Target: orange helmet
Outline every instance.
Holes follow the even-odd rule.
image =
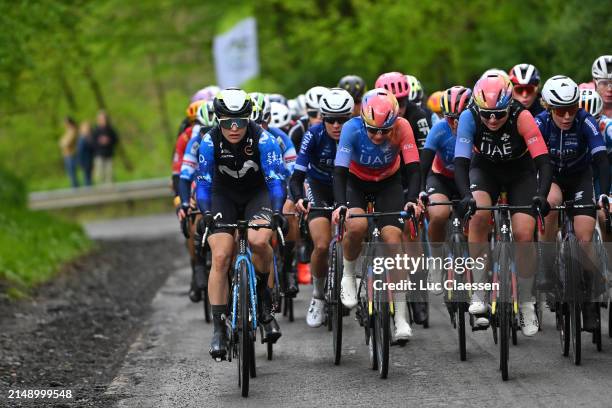
[[[200,106],[206,102],[205,100],[197,100],[199,101],[191,102],[186,111],[186,115],[190,122],[194,122],[196,118],[197,113]]]
[[[442,111],[441,105],[441,101],[442,95],[445,93],[442,91],[436,91],[429,96],[427,103],[427,107],[433,112],[439,115]]]

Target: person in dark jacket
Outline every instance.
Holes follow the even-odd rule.
[[[83,172],[84,178],[84,183],[87,187],[92,185],[92,177],[94,153],[94,147],[90,123],[85,121],[80,124],[79,131],[79,138],[77,144],[77,156],[78,164]]]
[[[111,125],[108,116],[104,111],[99,111],[97,118],[97,124],[92,133],[92,137],[94,145],[94,172],[98,181],[105,184],[112,183],[113,176],[112,163],[116,146],[119,140],[118,135],[115,130]]]

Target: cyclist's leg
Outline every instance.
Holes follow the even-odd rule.
[[[320,214],[315,218],[310,217],[309,228],[313,244],[313,250],[310,265],[313,281],[313,293],[307,314],[307,322],[310,327],[318,327],[322,325],[324,321],[324,307],[325,303],[324,299],[325,295],[324,291],[324,287],[327,274],[328,265],[329,247],[331,239],[331,226],[329,214]]]
[[[557,256],[557,251],[555,242],[558,229],[558,211],[551,211],[545,218],[545,225],[544,234],[540,234],[541,248],[541,256],[544,258],[542,264],[545,270],[541,271],[538,281],[538,290],[549,291],[554,288],[555,273],[554,270],[554,262]],[[547,199],[548,203],[554,207],[562,204],[563,200],[563,193],[557,182],[553,180]]]
[[[285,245],[283,257],[283,264],[284,270],[282,271],[285,275],[288,281],[287,280],[286,290],[288,295],[296,295],[299,289],[297,281],[296,272],[293,268],[293,261],[295,257],[296,242],[298,239],[299,233],[298,218],[295,216],[287,216],[288,224],[288,232],[285,238]],[[287,198],[283,207],[283,213],[295,213],[296,209],[294,201],[290,198]]]

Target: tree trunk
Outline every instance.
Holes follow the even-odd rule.
[[[106,110],[107,106],[99,83],[96,78],[92,68],[87,62],[83,68],[83,73],[88,82],[91,89],[94,94],[97,104],[98,108],[102,110]]]
[[[173,134],[168,117],[167,105],[166,101],[165,88],[163,83],[159,77],[157,67],[158,66],[156,53],[149,52],[148,57],[152,74],[153,81],[158,102],[158,106],[162,128],[162,129],[166,135],[166,138],[170,146],[174,146],[174,141]]]
[[[77,108],[76,98],[75,98],[73,90],[68,82],[63,69],[59,66],[58,73],[58,78],[67,103],[69,108],[72,113],[76,112]]]

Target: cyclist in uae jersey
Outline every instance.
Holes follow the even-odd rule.
[[[594,204],[592,166],[598,169],[599,177],[598,182],[600,191],[608,192],[610,187],[609,165],[605,145],[594,118],[587,112],[579,107],[580,92],[576,83],[566,76],[556,75],[545,82],[542,93],[548,109],[537,116],[536,120],[549,149],[549,153],[554,172],[554,176],[547,202],[558,206],[565,200],[572,200],[579,205]],[[583,330],[592,331],[598,326],[597,315],[598,304],[594,303],[593,299],[602,293],[593,289],[594,276],[599,272],[591,267],[592,263],[584,263],[583,281],[586,289],[586,300],[583,304]],[[573,221],[576,237],[581,242],[591,242],[596,222],[596,210],[591,208],[580,208],[573,211]],[[552,289],[552,279],[550,274],[555,253],[553,245],[543,245],[543,249],[548,249],[551,253],[544,253],[543,257],[548,263],[546,269],[548,277],[540,288]],[[554,242],[557,229],[557,214],[551,214],[546,217],[546,226],[543,241]],[[598,201],[600,205],[608,205],[607,194],[601,194]],[[589,249],[585,247],[587,255],[594,255]]]
[[[323,119],[323,123],[313,126],[305,133],[296,164],[294,175],[291,180],[291,186],[292,194],[297,201],[297,210],[308,215],[308,225],[314,248],[310,260],[310,267],[313,279],[313,293],[306,319],[307,323],[310,327],[319,327],[324,323],[325,315],[325,283],[328,267],[329,246],[332,238],[329,212],[311,210],[310,207],[329,207],[334,205],[332,186],[333,162],[336,155],[336,146],[340,137],[343,127],[351,117],[353,108],[353,100],[351,96],[346,90],[339,88],[333,88],[321,96],[320,103],[320,112]],[[308,178],[308,206],[304,201],[304,181]]]
[[[550,208],[546,200],[552,176],[546,145],[532,115],[520,104],[512,99],[512,85],[508,78],[496,73],[484,75],[476,84],[473,93],[474,104],[460,115],[457,133],[455,155],[455,179],[458,188],[463,197],[460,210],[463,214],[469,209],[473,215],[470,221],[468,241],[475,244],[479,243],[483,246],[477,250],[472,244],[472,256],[482,256],[481,250],[485,249],[490,229],[490,211],[474,211],[476,206],[489,206],[496,202],[502,187],[506,189],[509,204],[523,206],[534,205],[545,216]],[[528,263],[535,255],[518,257],[520,310],[519,316],[523,335],[531,336],[538,332],[538,323],[531,294],[533,283],[533,266]],[[512,213],[512,228],[515,242],[530,242],[533,238],[535,223],[533,211],[519,210]],[[468,311],[477,316],[474,323],[480,326],[488,326],[486,295],[484,291],[475,291]],[[473,268],[473,282],[484,282],[486,278],[486,268]]]
[[[426,139],[424,147],[421,153],[421,184],[422,190],[420,197],[422,204],[427,201],[443,202],[460,197],[454,181],[454,158],[456,139],[455,135],[457,128],[459,115],[468,106],[472,93],[470,89],[460,86],[455,86],[443,92],[438,103],[441,107],[444,116],[442,120],[434,124]],[[433,206],[428,208],[429,222],[427,230],[431,256],[443,258],[443,246],[441,245],[445,240],[446,225],[450,215],[451,208],[447,206]],[[429,280],[436,283],[434,294],[443,293],[440,284],[443,271],[434,264],[429,271]]]
[[[334,198],[340,206],[333,212],[333,221],[337,223],[341,208],[348,208],[348,213],[364,213],[367,206],[366,195],[373,195],[377,212],[398,211],[404,208],[414,210],[417,216],[421,213],[415,203],[420,184],[419,158],[412,130],[406,120],[398,117],[399,107],[396,99],[393,94],[381,88],[377,88],[365,94],[362,103],[361,117],[351,119],[343,127],[338,148],[336,153],[334,175]],[[346,307],[353,308],[357,303],[355,265],[361,250],[361,245],[367,232],[367,220],[359,218],[353,219],[348,218],[346,224],[346,233],[342,242],[344,262],[343,277],[341,283],[341,300]],[[394,293],[395,313],[395,339],[404,339],[412,335],[412,330],[406,319],[407,304],[404,293]],[[388,244],[401,244],[403,220],[393,217],[381,217],[382,241]],[[403,200],[401,177],[402,158],[408,175],[410,187],[407,198]]]

